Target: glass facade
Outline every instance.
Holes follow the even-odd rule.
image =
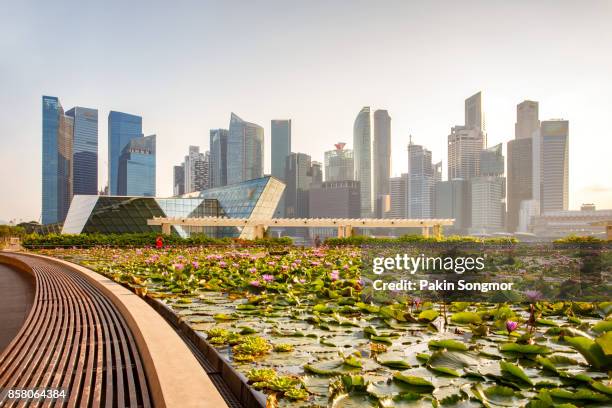
[[[74,122],[73,141],[73,194],[95,195],[98,191],[98,111],[94,109],[79,107],[75,107],[66,112],[66,115],[72,118]]]
[[[364,107],[359,113],[354,123],[353,136],[354,158],[354,168],[355,180],[360,181],[361,195],[361,216],[364,218],[371,218],[374,207],[373,185],[372,162],[372,136],[370,107]]]
[[[128,196],[142,196],[155,197],[156,175],[156,136],[152,135],[131,140],[127,146],[125,147],[119,160],[118,188],[117,195]]]
[[[210,186],[214,188],[227,185],[227,144],[229,131],[226,129],[211,129],[210,132]]]
[[[284,189],[284,183],[272,177],[264,177],[233,185],[205,190],[179,198],[130,197],[95,196],[75,196],[62,232],[66,234],[90,233],[161,232],[160,226],[147,226],[147,220],[156,217],[189,217],[198,218],[210,216],[221,216],[235,218],[254,218],[267,219],[271,218]],[[187,227],[173,226],[173,232],[185,237],[194,233],[204,233],[211,236],[222,237],[239,237],[247,239],[254,237],[253,227],[247,227],[240,229],[233,227]]]
[[[108,173],[109,195],[118,195],[118,184],[119,162],[120,157],[124,149],[132,139],[142,137],[142,117],[121,112],[111,111],[108,117]]]
[[[264,151],[264,132],[261,126],[251,123],[245,121],[233,113],[231,115],[227,145],[227,184],[233,184],[242,182],[248,180],[259,178],[263,176]]]
[[[50,96],[42,96],[42,103],[42,220],[42,224],[60,223],[64,221],[72,198],[72,157],[73,145],[72,140],[74,119],[65,115],[58,98]]]

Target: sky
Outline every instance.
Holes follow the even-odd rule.
[[[157,194],[162,197],[172,194],[172,166],[182,161],[190,144],[208,149],[210,128],[228,128],[231,112],[264,127],[266,140],[266,173],[270,168],[270,120],[292,118],[292,151],[310,154],[314,160],[323,161],[323,153],[340,140],[351,146],[354,119],[362,106],[388,110],[392,118],[392,175],[407,172],[407,138],[432,150],[434,160],[443,160],[446,170],[446,140],[452,126],[464,123],[463,100],[482,90],[489,146],[513,139],[517,104],[526,99],[540,101],[540,119],[561,118],[570,120],[570,208],[577,209],[581,203],[593,202],[600,208],[612,208],[612,1],[342,1],[216,1],[3,2],[0,22],[0,220],[39,220],[41,209],[42,94],[57,96],[66,110],[76,105],[99,109],[99,185],[104,187],[107,177],[107,117],[110,109],[142,115],[144,134],[157,134]]]

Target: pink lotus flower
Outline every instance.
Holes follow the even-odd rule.
[[[223,261],[221,261],[220,263],[219,261],[219,266],[223,268],[225,268],[227,265],[227,263]]]
[[[266,274],[262,275],[263,280],[267,282],[272,282],[274,280],[274,276],[269,274]]]
[[[290,268],[286,265],[282,265],[281,269],[284,271],[288,270]]]
[[[184,264],[180,263],[176,263],[172,265],[175,270],[182,271],[184,268]]]
[[[337,270],[332,270],[331,274],[330,275],[332,281],[335,281],[339,279],[339,271]]]
[[[259,287],[260,286],[260,282],[258,280],[254,280],[248,283],[250,284],[250,285],[255,287]]]
[[[509,334],[517,329],[518,325],[518,322],[507,320],[506,323],[506,328]]]
[[[197,261],[193,261],[192,264],[193,268],[198,269],[199,267],[199,263]]]
[[[257,268],[253,267],[249,269],[248,272],[252,273],[256,273],[257,272]]]

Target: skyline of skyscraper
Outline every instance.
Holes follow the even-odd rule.
[[[72,155],[73,159],[72,165],[73,171],[72,177],[73,183],[73,195],[96,195],[98,191],[98,113],[97,109],[81,107],[77,106],[67,111],[66,116],[72,117],[74,122],[73,131],[73,151]]]
[[[480,156],[480,171],[478,176],[470,179],[471,203],[471,226],[470,230],[474,233],[483,234],[501,232],[505,225],[506,211],[505,196],[506,198],[505,167],[504,158],[502,152],[502,145],[501,143],[481,151]]]
[[[381,197],[389,194],[389,180],[391,173],[391,118],[386,110],[376,110],[373,115],[374,124],[373,131],[373,182],[374,190],[373,194],[377,206],[382,202]],[[381,208],[375,208],[375,214],[381,214],[383,212]]]
[[[541,151],[540,181],[541,213],[563,210],[567,210],[569,201],[569,121],[561,119],[541,121],[541,131],[540,135]]]
[[[156,134],[142,137],[133,138],[124,148],[119,159],[117,195],[122,196],[142,196],[155,197],[156,193]]]
[[[263,177],[264,147],[264,131],[262,127],[256,124],[245,121],[232,112],[230,119],[227,147],[227,184],[233,184],[252,179]]]
[[[407,198],[406,203],[407,207],[406,216],[409,218],[423,219],[424,218],[432,218],[433,208],[433,194],[435,181],[434,177],[436,165],[432,164],[432,152],[420,145],[414,144],[411,139],[408,145],[408,179]]]
[[[109,195],[118,195],[118,181],[119,159],[124,149],[130,142],[133,138],[143,137],[142,128],[142,117],[136,115],[115,111],[110,111],[108,117],[108,179]]]
[[[219,187],[227,185],[227,140],[229,131],[226,129],[210,129],[210,166],[209,173],[211,187]]]
[[[366,106],[361,109],[355,120],[353,128],[354,173],[354,179],[360,182],[361,198],[361,217],[366,218],[371,217],[374,209],[374,198],[373,194],[374,188],[373,183],[374,181],[372,171],[372,128],[370,107]]]
[[[42,205],[41,224],[51,224],[63,222],[67,214],[72,197],[72,165],[73,143],[73,128],[74,122],[72,118],[65,115],[59,98],[51,96],[42,96]]]
[[[180,196],[185,194],[185,167],[184,162],[179,165],[175,165],[173,168],[173,196]]]
[[[345,149],[346,143],[340,142],[335,144],[334,143],[335,150],[324,151],[324,177],[325,181],[335,181],[354,180],[354,159],[353,150],[349,149]]]
[[[290,155],[291,151],[292,136],[291,131],[291,119],[285,119],[281,120],[277,119],[275,120],[271,120],[271,175],[284,182],[285,178],[285,174],[286,158]],[[283,194],[279,202],[274,216],[279,218],[285,215],[285,191]]]

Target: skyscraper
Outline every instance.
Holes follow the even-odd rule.
[[[481,151],[480,160],[480,175],[471,179],[471,207],[472,211],[471,220],[471,231],[474,233],[488,233],[501,231],[504,226],[506,216],[505,211],[505,190],[506,190],[504,174],[504,158],[502,154],[502,143]]]
[[[291,141],[292,137],[291,132],[291,120],[271,120],[271,174],[280,180],[284,180],[286,159],[291,154]]]
[[[453,179],[455,180],[440,181],[435,184],[434,191],[434,199],[435,205],[434,218],[451,218],[455,220],[453,226],[448,227],[448,231],[455,234],[466,234],[471,224],[471,197],[470,182],[462,179]]]
[[[302,153],[292,153],[286,158],[285,173],[285,181],[286,185],[285,192],[285,216],[289,218],[305,218],[309,217],[309,197],[308,193],[313,180],[313,168],[310,155]]]
[[[393,177],[389,179],[390,209],[390,211],[386,214],[386,218],[407,218],[407,200],[408,180],[409,178],[407,172],[398,177]]]
[[[109,195],[118,195],[118,183],[119,159],[125,147],[129,144],[132,139],[142,137],[142,119],[140,116],[114,111],[110,111],[108,117],[108,173]]]
[[[408,176],[407,203],[407,210],[406,214],[408,218],[432,218],[433,212],[433,195],[435,167],[432,163],[432,156],[431,152],[420,145],[413,144],[411,139],[408,146],[408,165],[409,171]]]
[[[486,146],[486,135],[484,115],[482,107],[482,97],[481,92],[479,92],[465,100],[465,124],[462,126],[454,126],[448,138],[448,181],[459,178],[467,180],[479,175],[480,153]]]
[[[227,140],[229,131],[226,129],[210,129],[210,169],[209,173],[211,187],[219,187],[227,185]]]
[[[200,191],[210,188],[209,181],[209,168],[210,156],[208,152],[204,153],[200,153],[200,148],[197,146],[189,146],[189,154],[185,158],[184,164],[185,176],[184,184],[185,186],[185,193]]]
[[[469,129],[475,128],[479,130],[484,133],[486,133],[485,118],[482,106],[482,93],[478,92],[465,100],[465,127]]]
[[[291,120],[271,120],[271,175],[282,181],[285,181],[285,174],[286,158],[291,154]],[[285,191],[279,202],[275,213],[275,217],[279,218],[284,216],[285,210]]]
[[[262,177],[263,175],[264,151],[264,131],[262,127],[245,121],[232,112],[230,122],[227,146],[227,183],[231,184]]]
[[[391,119],[387,110],[376,110],[373,115],[374,119],[373,144],[373,177],[374,197],[377,203],[381,202],[380,198],[385,195],[389,194],[389,180],[391,172]],[[383,212],[380,208],[376,208],[374,213],[379,214]]]
[[[149,196],[154,197],[156,192],[156,135],[150,135],[150,136],[134,138],[125,146],[119,158],[119,164],[117,182],[117,195],[124,196]]]
[[[42,96],[42,215],[41,220],[42,224],[62,223],[66,217],[72,197],[72,167],[73,145],[73,118],[66,116],[58,98],[50,96]]]
[[[336,149],[324,152],[325,181],[335,181],[354,180],[354,166],[353,151],[349,149],[344,149],[346,143],[339,142],[334,145]]]
[[[372,136],[370,107],[363,107],[357,116],[354,123],[353,134],[354,160],[354,168],[355,180],[360,181],[361,197],[361,217],[368,218],[372,216],[374,208],[373,182],[374,180],[372,172]]]
[[[93,109],[81,107],[74,107],[66,112],[66,116],[72,117],[74,123],[73,130],[73,156],[72,160],[73,174],[73,195],[96,195],[98,192],[98,113],[97,109]]]
[[[541,213],[568,209],[569,193],[569,121],[560,119],[555,120],[541,121],[540,140],[541,145],[540,188]]]
[[[181,165],[173,166],[173,196],[180,196],[185,194],[185,167],[183,162]]]
[[[531,138],[538,129],[540,125],[539,116],[539,104],[535,101],[526,100],[517,105],[517,119],[515,125],[515,139],[520,139]]]

